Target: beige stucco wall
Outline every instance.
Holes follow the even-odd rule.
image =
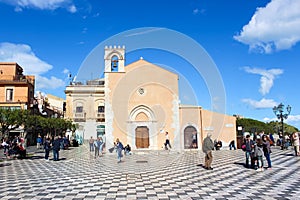
[[[0,80],[13,80],[13,79],[16,74],[16,68],[19,67],[17,63],[11,63],[3,62],[1,63],[0,61]]]
[[[6,95],[5,93],[6,89],[12,88],[14,92],[13,101],[16,102],[20,101],[21,102],[27,102],[28,100],[28,89],[27,85],[10,85],[12,84],[5,86],[1,88],[1,92],[0,101],[3,102],[1,101],[5,102],[6,100]]]
[[[83,139],[88,140],[91,136],[96,139],[97,135],[97,126],[106,124],[97,120],[100,119],[97,117],[98,111],[98,105],[104,105],[104,85],[71,85],[66,87],[65,93],[66,95],[66,107],[65,118],[73,120],[74,123],[78,125],[78,129],[76,131],[76,135],[83,138]],[[80,104],[83,106],[83,113],[76,113],[76,106]]]
[[[29,103],[31,99],[32,97],[33,99],[34,89],[35,77],[33,76],[23,75],[23,69],[16,63],[4,62],[0,62],[0,101],[1,102],[0,106],[15,106],[23,108],[25,108],[26,103],[29,107]],[[11,102],[7,102],[6,99],[6,90],[8,89],[12,89],[13,91],[13,98]]]
[[[108,123],[107,126],[108,133],[111,129],[113,141],[118,137],[124,144],[128,143],[134,147],[135,145],[135,128],[140,125],[145,125],[150,128],[150,148],[156,149],[162,147],[166,136],[161,132],[168,131],[171,140],[174,141],[175,135],[179,133],[178,127],[179,114],[177,114],[177,120],[174,110],[178,110],[178,77],[177,75],[143,60],[140,60],[125,67],[125,73],[119,72],[106,73],[107,80],[106,78],[108,102],[106,102],[106,114],[111,115],[112,120],[111,128]],[[144,122],[134,119],[134,112],[144,112],[144,114],[148,115],[149,120],[148,122]],[[142,87],[144,94],[139,92]],[[111,107],[111,112],[107,109]]]
[[[96,117],[98,105],[103,105],[104,103],[104,88],[103,86],[91,85],[70,85],[72,86],[67,86],[65,91],[66,97],[66,110],[65,117],[68,118],[72,119],[74,116],[76,109],[76,104],[80,102],[83,106],[83,113],[85,113],[86,119],[95,119]],[[62,103],[63,102],[59,103],[62,107]]]
[[[168,131],[173,149],[180,150],[184,149],[184,131],[186,127],[191,126],[197,130],[198,146],[201,150],[202,142],[208,132],[213,134],[212,139],[221,140],[225,146],[232,140],[236,139],[235,122],[235,117],[230,116],[202,109],[200,106],[187,106],[179,105],[178,84],[178,75],[173,73],[142,59],[128,65],[120,72],[116,72],[106,71],[104,79],[105,85],[100,87],[83,85],[74,85],[66,87],[66,102],[67,108],[65,116],[70,119],[74,118],[76,103],[82,103],[85,116],[83,121],[78,123],[85,132],[84,139],[88,139],[95,136],[96,126],[100,124],[105,125],[106,145],[107,149],[113,146],[114,141],[119,138],[124,145],[128,144],[135,150],[135,131],[137,127],[146,126],[149,130],[149,149],[161,149],[165,140],[165,132]],[[98,105],[105,105],[105,122],[101,123],[96,122],[95,117]],[[186,143],[190,143],[187,139]]]
[[[207,110],[202,110],[202,114],[203,122],[202,120],[203,128],[203,133],[205,138],[208,132],[212,133],[212,139],[215,140],[220,140],[222,141],[224,145],[222,146],[229,144],[231,140],[236,140],[236,119],[235,117],[219,113],[214,112]]]
[[[201,107],[197,106],[180,106],[180,127],[181,145],[181,149],[185,148],[184,147],[184,131],[188,126],[192,126],[197,130],[198,146],[201,147],[201,142],[203,139],[202,127],[201,118]]]
[[[182,145],[184,142],[184,132],[185,128],[189,126],[193,126],[197,131],[198,145],[201,149],[203,139],[207,136],[208,133],[212,133],[212,140],[221,140],[225,146],[229,144],[231,140],[236,140],[236,119],[235,117],[202,109],[201,107],[193,106],[180,106],[180,123],[181,131]]]
[[[63,102],[66,101],[62,98],[49,94],[47,94],[47,100],[51,107],[54,108],[58,109],[58,110],[62,111],[63,107]]]

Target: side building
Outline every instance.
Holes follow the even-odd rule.
[[[64,100],[60,98],[50,95],[46,99],[41,93],[35,94],[35,76],[31,75],[23,75],[23,68],[18,64],[14,62],[0,62],[0,108],[6,109],[17,110],[29,110],[31,115],[37,115],[45,117],[62,117],[63,113],[62,108]],[[45,135],[44,131],[36,125],[32,127],[29,127],[25,130],[23,126],[20,126],[16,128],[10,129],[8,133],[0,133],[1,138],[2,137],[12,136],[16,135],[24,137],[31,143],[29,144],[34,144],[36,140],[35,140],[38,134]]]
[[[32,103],[34,96],[35,76],[28,75],[24,75],[22,67],[16,63],[6,62],[0,62],[0,107],[14,109],[25,109]]]
[[[66,105],[64,113],[65,117],[72,120],[73,122],[77,124],[76,136],[75,136],[79,143],[82,143],[84,139],[86,140],[93,136],[93,138],[100,136],[105,138],[105,111],[104,83],[103,79],[94,80],[88,81],[86,85],[80,84],[82,83],[71,84],[67,86],[65,91],[66,97]]]
[[[29,109],[30,106],[33,106],[34,98],[35,76],[29,75],[23,75],[23,68],[15,62],[0,62],[0,108],[13,110],[18,109]],[[1,132],[2,136],[24,135],[24,131],[22,127],[19,127],[12,130],[8,133],[2,133]],[[9,134],[5,135],[4,134]]]
[[[104,57],[105,69],[104,78],[96,80],[88,81],[87,84],[74,83],[66,87],[66,117],[71,119],[78,124],[77,137],[86,140],[92,137],[102,136],[105,140],[108,148],[112,146],[117,137],[125,144],[129,144],[133,149],[142,149],[159,150],[164,146],[165,138],[165,132],[168,132],[173,149],[180,150],[193,148],[192,143],[193,137],[197,139],[197,148],[201,148],[203,138],[207,135],[208,131],[213,134],[213,139],[220,140],[226,145],[236,138],[236,130],[235,117],[209,111],[203,109],[199,106],[186,106],[180,104],[178,84],[178,75],[156,65],[142,59],[125,66],[125,47],[106,47]]]

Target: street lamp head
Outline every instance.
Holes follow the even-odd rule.
[[[278,111],[276,106],[274,106],[273,109],[274,114],[277,115],[277,111]]]
[[[284,105],[281,103],[280,103],[277,108],[277,109],[281,114],[283,111]]]
[[[291,110],[291,106],[289,104],[287,107],[288,116],[290,114]]]

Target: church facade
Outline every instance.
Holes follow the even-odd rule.
[[[125,66],[125,47],[105,47],[105,70],[103,79],[92,80],[87,82],[87,84],[71,84],[67,86],[65,91],[66,97],[66,117],[78,124],[77,137],[87,140],[91,137],[95,138],[99,136],[103,137],[106,143],[107,148],[113,146],[113,143],[118,137],[124,145],[128,144],[134,149],[140,149],[159,150],[164,146],[165,140],[165,133],[167,132],[173,149],[180,150],[195,148],[201,148],[202,142],[208,132],[212,133],[214,139],[222,141],[225,145],[236,139],[236,128],[235,117],[202,109],[200,106],[186,106],[180,104],[178,85],[178,75],[142,59]],[[197,145],[192,145],[192,139],[196,139]]]

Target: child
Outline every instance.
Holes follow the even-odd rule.
[[[255,170],[258,171],[263,171],[263,154],[264,156],[263,149],[263,145],[261,140],[259,136],[258,136],[256,140],[256,144],[254,146],[254,150],[255,166]]]

